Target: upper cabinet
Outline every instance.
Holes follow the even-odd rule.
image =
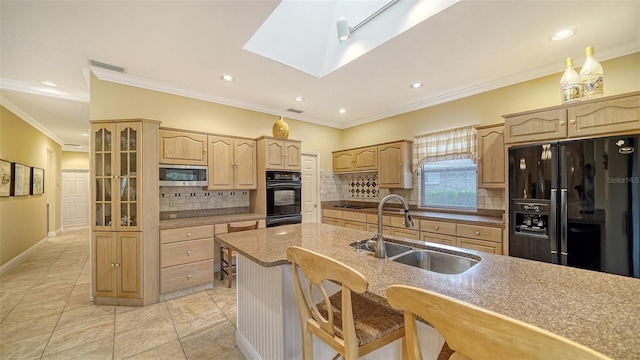
[[[636,131],[640,130],[640,92],[620,95],[592,100],[574,104],[560,106],[504,116],[505,120],[505,143],[510,144],[554,140],[569,138],[575,138],[599,135],[610,135]]]
[[[163,129],[159,129],[159,163],[168,164],[207,165],[207,135],[182,131]]]
[[[495,125],[477,128],[477,141],[479,161],[478,162],[478,179],[477,183],[479,188],[504,188],[505,184],[505,166],[504,143],[504,124]]]
[[[378,157],[379,161],[378,178],[378,184],[380,188],[397,188],[408,189],[412,188],[412,147],[413,142],[406,140],[396,142],[378,145]]]
[[[217,136],[208,136],[208,152],[209,160],[208,164],[209,172],[209,184],[208,188],[212,190],[237,189],[257,189],[256,141],[247,139]]]
[[[264,164],[264,166],[260,166],[261,170],[263,168],[267,170],[282,170],[301,171],[301,142],[296,140],[286,140],[264,136],[257,140],[258,152],[258,162]]]
[[[371,171],[378,169],[378,149],[376,145],[367,147],[333,152],[333,172]]]

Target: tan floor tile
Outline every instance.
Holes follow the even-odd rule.
[[[20,308],[57,300],[67,300],[74,286],[72,286],[39,285],[34,287],[24,296],[16,307],[16,308]]]
[[[213,300],[217,303],[223,302],[229,300],[236,298],[236,287],[234,286],[230,288],[223,286],[218,286],[206,291]]]
[[[49,339],[50,334],[44,334],[42,335],[36,336],[19,341],[8,343],[4,342],[0,343],[0,359],[14,360],[19,359],[39,359]]]
[[[113,337],[105,337],[105,338],[95,341],[87,343],[62,351],[46,356],[42,357],[43,360],[111,360],[113,356]]]
[[[231,350],[235,347],[235,333],[236,329],[227,321],[218,325],[198,332],[186,337],[180,339],[187,358],[191,360],[209,359],[227,352]]]
[[[225,353],[217,356],[212,359],[213,360],[247,360],[237,347],[232,350]]]
[[[44,355],[49,355],[73,348],[99,340],[113,337],[113,319],[100,319],[58,329],[55,330],[45,350]]]
[[[0,288],[5,289],[25,287],[31,287],[35,285],[38,281],[39,276],[29,275],[31,274],[26,274],[10,273],[10,274],[3,276],[0,282]]]
[[[116,306],[116,315],[121,314],[132,311],[140,309],[140,307],[134,306]]]
[[[0,326],[0,338],[3,343],[13,342],[44,334],[50,334],[53,332],[59,317],[60,316],[56,314],[14,324]]]
[[[1,324],[4,325],[30,320],[46,316],[61,313],[66,303],[66,300],[57,300],[53,301],[31,306],[13,309],[4,319]]]
[[[70,296],[63,311],[63,312],[67,312],[73,310],[92,305],[92,303],[89,299],[89,297],[88,293],[86,294],[81,294],[73,296]]]
[[[175,340],[160,346],[135,355],[131,357],[127,358],[127,360],[151,360],[162,359],[181,360],[186,359],[185,355],[180,342],[177,340]]]
[[[115,317],[115,306],[91,305],[92,306],[82,307],[71,311],[63,312],[57,325],[56,330],[71,326],[76,326],[76,325],[92,321],[103,320],[109,320],[114,323]]]
[[[82,294],[89,296],[88,295],[91,293],[90,284],[85,284],[87,285],[82,284],[80,285],[76,284],[73,289],[70,296],[76,296]]]
[[[181,338],[187,336],[200,330],[214,326],[222,322],[228,321],[227,317],[205,292],[200,292],[195,294],[172,300],[166,302],[170,314],[179,337]]]
[[[152,349],[169,342],[177,339],[177,335],[170,319],[166,319],[150,323],[143,327],[140,327],[131,331],[121,333],[116,335],[114,346],[114,359],[123,359],[143,352]]]
[[[147,326],[147,324],[157,322],[163,320],[170,320],[170,316],[165,303],[158,303],[149,306],[133,308],[134,310],[116,314],[116,322],[115,331],[116,335],[125,332],[130,331],[139,327]]]

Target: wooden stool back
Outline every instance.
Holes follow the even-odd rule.
[[[220,279],[224,281],[224,276],[226,273],[228,280],[227,286],[230,288],[232,285],[232,276],[234,272],[233,269],[233,258],[236,253],[229,248],[224,247],[220,247]],[[227,232],[230,233],[251,230],[258,228],[259,223],[257,220],[254,224],[243,226],[234,226],[231,224],[227,224]]]

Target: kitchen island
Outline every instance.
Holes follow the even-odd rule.
[[[368,297],[385,304],[385,290],[389,285],[402,284],[427,289],[473,304],[545,329],[594,349],[616,359],[640,359],[640,281],[636,279],[516,258],[477,252],[426,242],[402,240],[413,245],[448,252],[460,251],[482,260],[470,269],[458,275],[445,275],[374,257],[368,252],[357,252],[349,243],[370,237],[371,233],[318,223],[307,223],[221,235],[216,238],[238,252],[238,346],[248,358],[272,358],[259,351],[255,354],[245,349],[280,347],[280,358],[297,358],[299,354],[286,353],[297,350],[275,343],[263,344],[256,340],[270,327],[269,333],[289,334],[299,342],[300,333],[291,279],[291,269],[286,259],[286,249],[290,246],[301,246],[349,265],[362,273],[369,281]],[[291,309],[296,316],[285,315]]]

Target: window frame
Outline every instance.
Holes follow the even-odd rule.
[[[425,196],[425,179],[426,175],[424,166],[430,162],[426,159],[420,163],[417,172],[419,182],[418,188],[419,192],[418,201],[418,208],[423,209],[445,210],[452,211],[461,212],[476,213],[478,209],[478,181],[477,177],[478,171],[478,164],[471,159],[465,158],[461,158],[459,159],[446,159],[434,161],[438,162],[456,160],[469,160],[475,168],[474,176],[475,182],[475,199],[473,207],[459,207],[443,206],[432,204],[425,204],[423,200]]]

